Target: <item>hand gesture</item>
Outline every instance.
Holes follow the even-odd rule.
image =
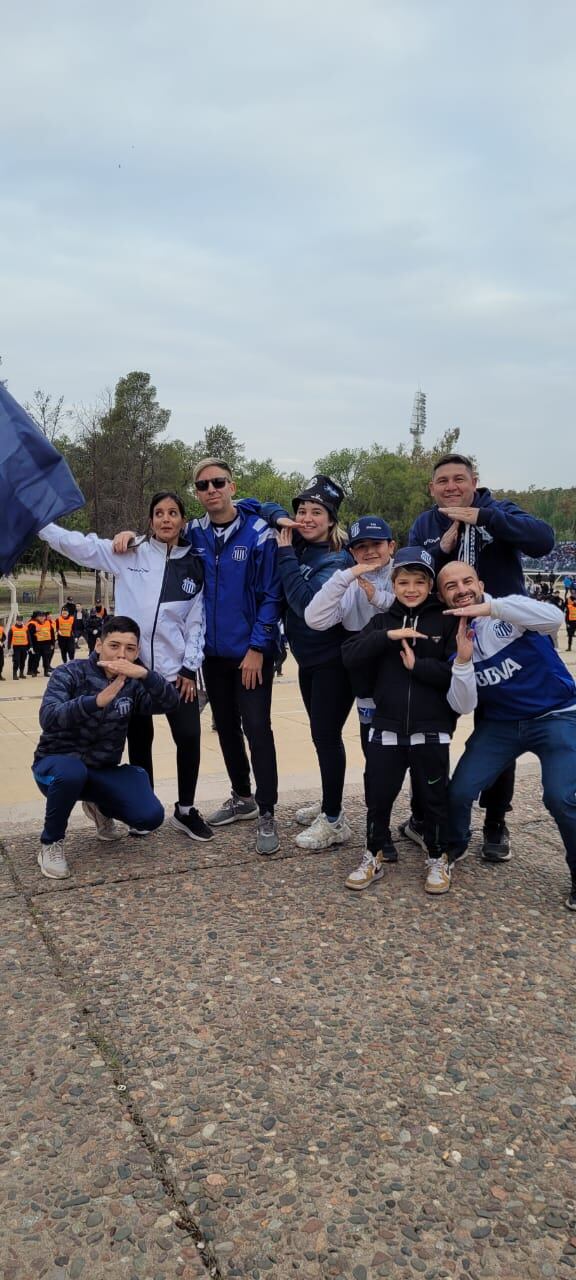
[[[133,549],[133,545],[138,535],[133,531],[123,531],[116,534],[113,540],[113,551],[119,554],[123,554],[129,550]]]
[[[127,659],[118,657],[119,658],[108,659],[104,662],[100,660],[98,666],[103,667],[107,675],[120,676],[126,678],[145,679],[148,674],[148,670],[140,664],[132,662]]]
[[[283,547],[292,546],[293,538],[292,528],[295,526],[293,521],[291,527],[283,526],[280,530],[278,541],[278,546]]]
[[[258,684],[262,685],[262,677],[263,657],[262,653],[249,648],[243,660],[239,665],[242,674],[241,678],[243,687],[247,689],[255,689]]]
[[[491,605],[489,601],[462,606],[444,610],[444,613],[458,617],[465,618],[472,617],[487,616],[491,616]]]
[[[467,619],[463,615],[460,619],[456,637],[457,649],[456,664],[465,664],[472,660],[473,653],[473,641],[474,633],[472,628],[468,626]]]
[[[413,670],[416,662],[416,658],[414,650],[408,643],[406,639],[402,639],[401,644],[400,656],[404,665],[407,670]]]
[[[178,675],[175,681],[176,687],[179,691],[181,701],[185,702],[189,702],[193,701],[197,694],[196,681],[192,678]]]
[[[414,641],[418,638],[427,638],[424,634],[417,631],[411,627],[403,627],[387,631],[386,634],[389,639],[396,640],[412,640]]]
[[[365,594],[370,603],[373,601],[376,589],[375,588],[374,583],[364,576],[358,576],[357,580],[359,586]]]
[[[476,525],[480,508],[472,506],[473,507],[461,507],[439,508],[440,513],[449,517],[457,524],[460,523]],[[448,529],[447,534],[450,532]]]
[[[440,550],[446,554],[450,554],[455,551],[458,542],[459,532],[459,524],[457,520],[454,520],[442,537],[440,541]]]
[[[99,708],[103,708],[112,703],[125,684],[125,677],[121,675],[117,675],[114,679],[107,684],[96,696],[96,703]]]
[[[275,522],[278,529],[293,529],[298,528],[298,521],[289,517],[279,517]]]

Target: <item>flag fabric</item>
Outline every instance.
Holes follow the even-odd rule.
[[[8,574],[35,534],[47,524],[86,504],[85,499],[77,485],[67,464],[20,404],[0,384],[0,574]]]

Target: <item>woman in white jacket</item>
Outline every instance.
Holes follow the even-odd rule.
[[[50,523],[38,535],[56,551],[82,566],[112,573],[115,578],[115,612],[135,619],[141,630],[140,653],[144,665],[155,670],[180,690],[180,701],[176,710],[167,716],[177,752],[178,800],[171,823],[192,838],[205,841],[213,838],[213,833],[194,806],[200,759],[200,719],[196,687],[197,673],[203,662],[205,616],[202,561],[190,546],[178,542],[186,521],[184,506],[179,496],[167,490],[155,494],[150,504],[148,533],[127,556],[114,553],[111,539],[101,539],[93,533],[86,535]],[[144,767],[153,786],[152,752],[153,717],[132,717],[128,737],[129,763]]]

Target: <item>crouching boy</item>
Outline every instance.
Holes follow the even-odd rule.
[[[395,601],[386,613],[378,613],[359,634],[344,643],[342,650],[344,665],[350,670],[357,695],[374,698],[376,707],[366,749],[367,847],[360,864],[345,881],[348,888],[362,891],[383,876],[385,862],[396,862],[399,856],[391,838],[390,825],[392,807],[409,769],[414,799],[424,822],[423,835],[428,856],[425,889],[430,894],[442,894],[450,889],[451,869],[447,858],[448,824],[449,745],[456,718],[446,698],[452,679],[452,658],[456,651],[456,624],[447,617],[433,592],[434,572],[432,557],[424,548],[410,547],[401,549],[395,556],[392,578]]]
[[[138,662],[140,631],[136,621],[120,616],[107,620],[89,658],[62,665],[51,676],[40,707],[41,736],[34,756],[33,776],[47,802],[38,861],[43,876],[62,880],[70,875],[64,852],[64,840],[70,815],[76,802],[81,800],[85,813],[95,823],[97,838],[106,841],[118,839],[125,833],[115,825],[114,818],[137,830],[150,831],[161,826],[165,814],[143,768],[120,764],[131,716],[173,712],[179,701],[177,688]]]

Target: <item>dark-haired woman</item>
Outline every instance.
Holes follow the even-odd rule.
[[[114,553],[111,541],[92,534],[84,535],[50,523],[38,535],[54,549],[82,566],[112,573],[115,578],[115,611],[136,620],[141,630],[140,654],[143,665],[155,670],[178,688],[180,695],[179,707],[167,716],[177,752],[178,800],[171,823],[195,840],[210,840],[214,834],[194,806],[200,758],[200,720],[197,696],[196,675],[202,664],[205,627],[202,561],[188,544],[181,544],[180,535],[187,521],[184,506],[178,495],[170,491],[162,491],[154,495],[150,504],[148,533],[127,556]],[[144,767],[153,785],[152,755],[153,717],[132,717],[128,736],[129,762]]]

